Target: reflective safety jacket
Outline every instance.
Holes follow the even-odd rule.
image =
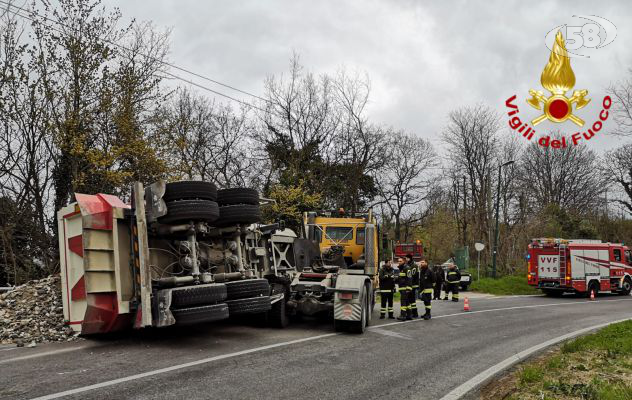
[[[410,264],[405,264],[400,267],[399,274],[397,283],[398,283],[400,291],[407,290],[412,290],[412,270]]]
[[[457,267],[454,269],[448,269],[447,272],[446,277],[446,281],[449,283],[456,283],[460,282],[461,278],[461,274]]]
[[[411,286],[413,289],[419,287],[419,267],[414,261],[408,264],[410,266],[411,272]]]
[[[420,290],[425,289],[432,289],[435,281],[435,275],[433,271],[428,267],[424,268],[420,268]]]
[[[395,288],[395,282],[396,278],[394,269],[391,267],[381,266],[379,273],[379,285],[380,291],[393,291]]]

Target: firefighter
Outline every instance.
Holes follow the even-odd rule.
[[[395,273],[390,260],[387,260],[380,269],[379,274],[379,285],[381,302],[380,319],[384,319],[387,312],[389,319],[394,319],[393,303],[393,299],[395,288]]]
[[[400,297],[400,315],[397,319],[402,321],[407,320],[411,320],[411,313],[409,307],[409,293],[411,289],[411,274],[410,267],[401,256],[398,260],[399,270],[398,282]]]
[[[414,262],[412,254],[407,254],[406,257],[407,264],[409,265],[411,273],[411,281],[410,290],[408,296],[408,305],[412,318],[419,318],[417,306],[417,301],[419,290],[419,269],[418,265]]]
[[[434,269],[435,280],[434,287],[434,293],[433,300],[439,300],[441,296],[441,292],[444,282],[445,278],[444,276],[444,272],[441,266],[435,264]]]
[[[429,320],[431,317],[431,301],[433,293],[433,285],[435,282],[435,275],[432,270],[428,266],[428,264],[426,260],[422,258],[420,262],[419,285],[419,289],[421,292],[421,298],[423,301],[425,309],[425,313],[423,317],[425,320]]]
[[[448,293],[452,291],[452,301],[457,302],[459,301],[459,290],[458,292],[461,276],[460,272],[454,263],[451,263],[448,269],[446,279],[446,291],[445,296],[443,300],[448,300]]]

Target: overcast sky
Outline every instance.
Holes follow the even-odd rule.
[[[157,27],[172,29],[170,61],[204,75],[256,94],[262,94],[264,77],[287,72],[292,51],[299,53],[304,66],[315,73],[334,73],[341,66],[368,73],[373,85],[369,112],[372,120],[406,130],[428,139],[440,147],[440,136],[450,110],[460,106],[483,103],[505,113],[504,100],[516,93],[523,120],[530,120],[540,114],[525,103],[530,88],[541,90],[540,75],[550,53],[544,43],[545,34],[561,24],[582,25],[588,21],[572,17],[576,15],[599,15],[617,26],[617,40],[604,48],[585,51],[591,58],[572,58],[571,64],[576,76],[576,89],[587,89],[592,102],[576,114],[590,123],[596,120],[606,87],[628,76],[628,69],[632,67],[631,34],[632,1],[547,1],[537,2],[515,1],[421,1],[365,0],[359,1],[170,0],[109,0],[106,4],[119,6],[125,18],[153,21]],[[536,128],[539,135],[550,129],[562,129],[569,136],[578,129],[570,122],[559,124],[544,122]],[[621,139],[602,135],[592,139],[590,144],[601,150],[615,146]]]

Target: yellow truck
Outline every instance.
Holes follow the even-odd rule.
[[[327,212],[308,212],[304,214],[303,236],[313,243],[317,244],[320,255],[310,267],[297,272],[290,286],[289,299],[287,305],[292,313],[311,315],[327,313],[333,315],[335,330],[362,333],[370,323],[375,300],[379,262],[378,226],[372,212],[347,214],[342,210]]]

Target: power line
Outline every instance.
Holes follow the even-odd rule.
[[[146,58],[160,63],[164,65],[184,72],[238,92],[244,94],[248,95],[266,102],[270,101],[259,96],[212,79],[184,68],[178,66],[156,58],[150,55],[139,53],[138,54]],[[240,103],[249,107],[264,111],[266,111],[252,104],[225,94],[176,75],[168,72],[163,72],[167,75],[218,95]],[[11,8],[16,8],[19,10],[13,13],[13,14],[36,23],[35,19],[20,12],[24,6],[18,7],[8,2],[0,0],[0,4],[5,5],[1,9],[11,13]],[[101,38],[99,39],[104,42],[127,51],[133,51],[125,46],[107,39]],[[52,23],[58,24],[67,28],[70,28],[57,20],[52,19],[42,15],[41,18]],[[60,33],[64,32],[50,25],[41,24]]]

